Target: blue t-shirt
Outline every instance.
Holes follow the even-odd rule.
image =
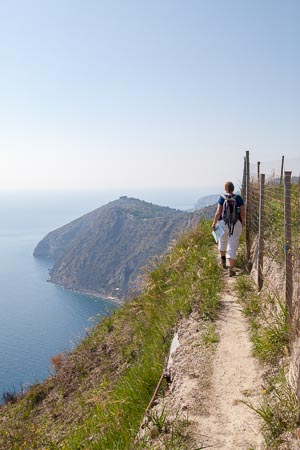
[[[241,196],[237,194],[231,194],[236,196],[235,197],[237,205],[238,208],[243,205],[244,205],[244,202]],[[218,200],[218,204],[222,205],[223,206],[225,200],[221,195]],[[221,214],[220,220],[224,219],[223,218],[223,214]],[[229,194],[223,194],[227,197],[230,197]]]

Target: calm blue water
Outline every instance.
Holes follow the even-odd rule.
[[[46,378],[50,373],[50,356],[74,347],[86,333],[86,328],[91,328],[93,324],[117,306],[112,302],[74,293],[47,282],[50,262],[32,257],[33,249],[42,237],[50,231],[122,195],[135,196],[154,203],[185,209],[192,208],[200,196],[211,192],[196,192],[191,190],[182,192],[168,191],[159,191],[127,192],[115,190],[111,191],[78,193],[44,193],[36,194],[0,193],[0,378],[0,397],[4,391],[18,390],[23,386]]]

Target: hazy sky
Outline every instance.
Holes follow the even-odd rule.
[[[0,2],[0,123],[0,188],[54,188],[177,187],[184,188],[220,185],[226,179],[241,180],[245,150],[250,150],[252,162],[279,159],[283,154],[290,158],[299,158],[300,125],[300,0],[295,0],[5,0]]]

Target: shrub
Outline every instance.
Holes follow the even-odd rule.
[[[41,384],[37,384],[30,389],[26,398],[29,406],[31,408],[40,403],[46,398],[48,391],[48,390],[45,385]]]
[[[61,353],[58,354],[53,356],[52,355],[50,359],[51,363],[52,366],[56,373],[62,367],[63,361],[63,354]]]

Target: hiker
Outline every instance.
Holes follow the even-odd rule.
[[[244,202],[241,196],[237,194],[234,194],[234,185],[231,181],[225,182],[225,194],[221,195],[218,200],[218,204],[212,227],[213,231],[218,223],[224,231],[224,233],[220,238],[218,242],[218,246],[221,256],[221,263],[223,268],[226,269],[226,252],[229,263],[228,272],[230,277],[236,275],[234,267],[239,239],[242,232],[242,225],[244,224],[245,216]]]

